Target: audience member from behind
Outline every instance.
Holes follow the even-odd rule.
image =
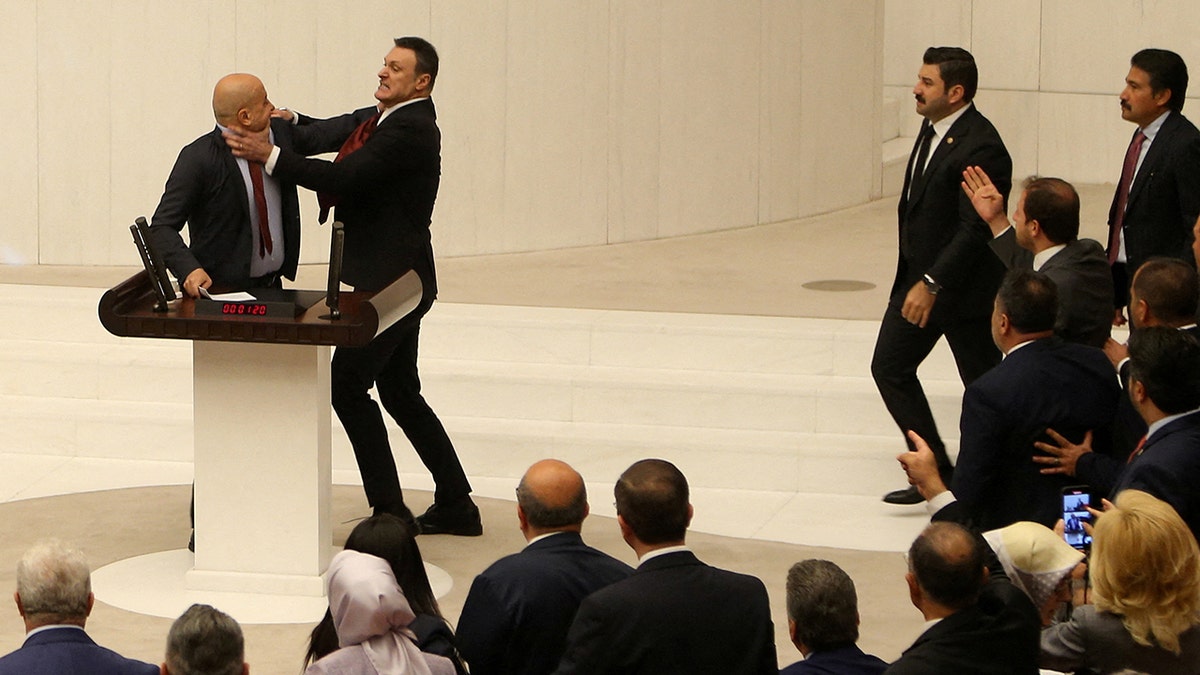
[[[857,645],[860,620],[854,583],[848,575],[834,563],[825,560],[809,559],[794,564],[788,572],[786,588],[789,637],[805,659],[781,670],[781,675],[877,675],[885,671],[887,663],[872,655],[865,654]]]
[[[344,548],[378,557],[386,561],[399,585],[406,601],[416,617],[407,628],[415,634],[418,647],[425,652],[450,659],[460,675],[466,672],[456,649],[453,634],[443,616],[431,587],[414,533],[407,524],[398,517],[387,513],[381,513],[363,520],[348,535]],[[340,645],[332,611],[327,611],[321,622],[313,629],[305,659],[305,664],[310,664],[338,649]]]
[[[82,552],[57,540],[45,540],[33,545],[19,560],[16,572],[17,589],[14,597],[18,610],[24,621],[27,637],[20,648],[0,659],[0,675],[150,675],[158,673],[158,668],[150,664],[125,658],[110,650],[97,645],[83,630],[95,602],[91,591],[89,566]]]
[[[328,592],[330,607],[339,642],[339,649],[315,662],[306,669],[306,675],[455,675],[455,666],[448,658],[422,652],[416,642],[416,636],[410,627],[416,616],[397,582],[387,561],[375,556],[345,549],[332,559],[328,573]]]
[[[564,651],[567,632],[581,601],[593,592],[629,576],[632,570],[628,565],[582,542],[581,527],[589,512],[585,483],[579,473],[561,461],[549,459],[532,464],[516,488],[518,524],[528,543],[521,552],[501,558],[473,580],[457,626],[458,644],[474,675],[508,674],[541,675],[553,672]]]
[[[249,675],[249,667],[244,660],[244,637],[239,624],[230,616],[208,605],[194,604],[172,623],[168,633],[165,662],[161,665],[161,675]]]
[[[1092,604],[1076,608],[1069,621],[1052,626],[1043,632],[1041,640],[1041,666],[1063,670],[1089,669],[1104,674],[1128,668],[1158,675],[1195,674],[1200,662],[1200,552],[1188,527],[1170,505],[1138,490],[1126,490],[1117,497],[1115,508],[1109,509],[1096,521],[1091,560]]]
[[[778,673],[773,632],[766,586],[757,578],[711,567],[701,562],[684,542],[693,513],[687,481],[677,467],[662,459],[648,459],[635,462],[620,477],[614,489],[618,524],[623,538],[639,557],[639,565],[630,577],[607,586],[584,599],[569,630],[566,651],[556,672],[560,674],[693,675],[708,673],[727,675]]]
[[[917,537],[908,552],[909,571],[906,576],[912,602],[925,616],[927,628],[886,672],[891,675],[942,673],[964,673],[1010,675],[1037,673],[1039,622],[1037,612],[1029,598],[1010,583],[999,564],[987,567],[987,547],[982,538],[955,522],[933,522]]]

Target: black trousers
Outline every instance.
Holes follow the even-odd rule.
[[[391,510],[403,504],[397,469],[380,409],[368,392],[375,385],[383,407],[403,431],[436,483],[435,502],[448,503],[468,495],[471,488],[452,443],[439,419],[422,396],[417,364],[420,320],[432,304],[432,299],[424,302],[411,314],[379,335],[364,347],[337,347],[331,363],[331,402],[334,410],[345,429],[353,448],[369,504],[376,509]]]
[[[944,335],[952,351],[962,383],[968,385],[1000,362],[1001,355],[991,339],[990,316],[942,317],[935,314],[923,329],[903,319],[899,306],[889,303],[881,324],[871,365],[871,372],[886,407],[903,434],[912,429],[927,441],[934,453],[941,473],[947,475],[952,467],[939,433],[922,386],[917,376],[917,368],[930,353],[939,339]],[[904,437],[912,450],[911,441]]]

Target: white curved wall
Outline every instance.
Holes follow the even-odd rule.
[[[444,136],[442,189],[435,214],[435,243],[442,256],[593,245],[673,236],[780,221],[860,203],[878,193],[880,67],[882,52],[882,0],[478,0],[364,0],[337,4],[322,0],[111,0],[107,2],[5,0],[0,43],[6,45],[0,80],[7,101],[0,170],[0,198],[7,207],[0,223],[0,263],[137,264],[127,227],[136,215],[152,213],[179,147],[213,127],[209,103],[213,83],[226,72],[249,71],[262,77],[275,104],[325,116],[373,102],[375,74],[394,34],[427,36],[442,52],[442,70],[434,95]],[[315,227],[315,198],[305,195],[305,261],[320,261],[328,251],[326,231]]]

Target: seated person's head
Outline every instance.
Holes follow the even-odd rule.
[[[692,508],[689,502],[689,488],[685,477],[673,463],[658,459],[646,459],[634,463],[620,477],[614,488],[617,514],[636,538],[645,544],[651,545],[683,543],[692,515]]]
[[[1130,634],[1138,644],[1160,646],[1177,654],[1180,650],[1179,634],[1200,622],[1200,553],[1196,540],[1187,525],[1170,505],[1142,491],[1125,489],[1116,497],[1115,508],[1105,512],[1096,522],[1090,565],[1094,603],[1097,609],[1119,615]]]
[[[83,626],[90,613],[94,599],[91,590],[89,564],[81,551],[55,539],[48,539],[39,542],[24,553],[18,562],[16,573],[17,590],[16,599],[20,613],[24,617],[27,630],[46,625],[69,624]]]
[[[522,528],[527,534],[564,530],[579,531],[589,511],[586,487],[581,475],[563,461],[548,459],[537,462],[526,471],[516,490],[516,494]]]
[[[812,652],[831,650],[856,644],[859,634],[859,617],[855,584],[842,569],[830,561],[811,559],[795,563],[789,571],[786,584],[789,633],[797,649],[806,656]]]
[[[244,660],[244,640],[241,628],[232,617],[208,605],[194,604],[172,623],[167,637],[166,660],[162,668],[164,674],[175,675],[245,675],[250,671]]]
[[[1200,283],[1197,279],[1197,272],[1190,263],[1171,257],[1154,257],[1142,264],[1135,273],[1131,284],[1129,304],[1132,318],[1137,328],[1142,328],[1149,319],[1156,320],[1158,324],[1173,327],[1187,325],[1195,322],[1198,302],[1200,304]]]
[[[913,603],[926,612],[930,603],[945,613],[952,613],[975,605],[987,577],[983,540],[955,522],[933,522],[914,541],[908,552],[909,572],[907,576]]]

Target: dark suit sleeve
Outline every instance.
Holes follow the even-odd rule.
[[[463,606],[457,628],[459,650],[475,675],[486,675],[502,672],[496,669],[504,662],[503,657],[506,647],[512,643],[510,614],[494,591],[489,581],[484,576],[477,576],[473,582]]]
[[[394,119],[388,118],[374,133],[368,143],[339,162],[305,158],[302,154],[281,149],[275,168],[276,175],[313,190],[335,194],[343,198],[387,188],[403,173],[420,169],[430,155],[438,152],[439,138],[435,129],[411,118]]]
[[[194,156],[194,146],[188,145],[181,151],[167,180],[161,200],[152,218],[149,233],[150,240],[172,272],[181,281],[201,265],[183,241],[180,233],[199,200],[203,199],[206,183],[204,163]]]
[[[962,403],[960,452],[955,467],[951,490],[969,516],[975,519],[986,504],[990,490],[1001,464],[1010,424],[1001,408],[1001,404],[980,387],[974,386],[966,388]]]
[[[1011,227],[998,237],[993,238],[988,244],[992,251],[1008,269],[1029,269],[1032,265],[1032,253],[1025,249],[1020,247],[1015,238],[1015,229]]]
[[[614,649],[609,619],[605,616],[607,612],[591,596],[583,601],[568,632],[566,649],[554,675],[567,675],[615,672],[614,656],[617,650]]]
[[[949,244],[941,250],[928,274],[946,288],[954,289],[967,285],[977,272],[978,259],[976,254],[982,244],[991,239],[991,230],[978,215],[965,192],[959,190],[957,196],[958,228]],[[1007,199],[1011,186],[1011,160],[999,137],[994,137],[989,127],[979,146],[955,169],[959,174],[967,166],[981,166],[992,180],[997,190]]]
[[[316,119],[303,115],[299,116],[299,122],[293,129],[292,137],[293,141],[292,150],[299,155],[306,156],[338,151],[343,143],[358,126],[377,112],[375,107],[367,107],[342,115],[326,119]]]

